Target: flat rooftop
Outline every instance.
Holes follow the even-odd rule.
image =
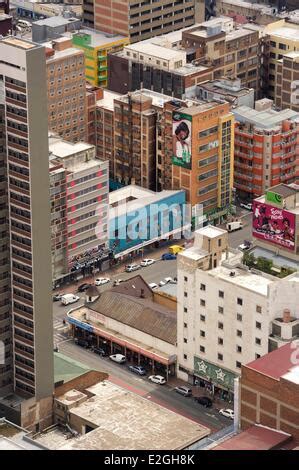
[[[114,111],[114,101],[115,99],[119,99],[122,95],[121,94],[104,89],[103,92],[103,98],[97,101],[97,103],[96,103],[98,107],[102,107],[108,110]]]
[[[252,450],[256,451],[261,450],[270,450],[275,448],[279,448],[287,441],[291,440],[291,435],[284,432],[273,429],[260,425],[253,425],[246,430],[241,432],[230,438],[224,441],[211,450],[239,450]]]
[[[293,27],[283,26],[268,32],[270,35],[276,37],[291,40],[297,42],[295,43],[299,43],[299,27]]]
[[[219,236],[223,235],[228,232],[227,231],[218,227],[216,227],[212,225],[208,225],[200,229],[195,231],[196,236],[205,236],[211,238],[215,238]]]
[[[263,111],[258,111],[247,106],[240,106],[232,110],[232,111],[235,116],[236,120],[242,123],[249,123],[259,128],[266,129],[273,128],[280,125],[284,120],[288,120],[299,121],[299,113],[290,109],[285,109],[280,111],[276,111],[272,109]]]
[[[265,258],[269,260],[272,260],[274,265],[276,266],[293,268],[294,269],[299,270],[299,267],[297,262],[285,257],[278,255],[275,254],[275,250],[273,251],[257,246],[258,247],[255,247],[251,250],[250,251],[256,258],[261,257]]]
[[[224,266],[218,266],[218,267],[208,271],[207,272],[210,276],[220,280],[225,281],[232,285],[232,286],[236,285],[244,288],[255,293],[266,297],[268,292],[268,288],[274,281],[269,279],[262,275],[258,275],[248,271],[244,269],[236,268],[228,268]],[[231,274],[232,272],[236,273],[232,276]]]
[[[291,342],[290,342],[271,352],[245,365],[245,367],[272,378],[273,379],[278,380],[282,377],[295,383],[299,386],[299,369],[298,365],[294,365],[294,363],[292,359],[292,355],[295,350]]]
[[[0,451],[11,450],[41,450],[41,447],[39,447],[33,442],[28,441],[23,439],[28,432],[15,424],[8,421],[4,418],[0,418]]]
[[[85,365],[71,358],[60,353],[54,352],[54,383],[62,382],[65,383],[87,372],[91,369]]]
[[[76,154],[82,152],[95,148],[92,144],[88,144],[83,142],[78,142],[74,143],[63,140],[61,138],[50,135],[49,138],[49,151],[55,156],[61,158],[65,158]]]
[[[26,40],[15,37],[6,37],[2,39],[0,39],[0,43],[1,43],[7,44],[24,50],[28,50],[41,46],[38,44],[36,44]]]
[[[74,27],[75,29],[75,25],[80,21],[78,18],[71,17],[73,18],[65,18],[62,16],[54,16],[52,17],[47,18],[40,20],[34,21],[33,25],[44,26],[51,27],[55,27],[67,25],[74,23]]]
[[[91,30],[93,29],[83,28],[85,29],[80,29],[80,33],[74,34],[74,37],[82,35],[89,35],[91,40],[90,44],[88,44],[88,46],[95,47],[103,46],[110,43],[120,41],[127,39],[125,36],[119,35],[115,35],[99,31]]]
[[[186,60],[186,51],[182,50],[175,49],[168,47],[166,47],[162,44],[160,45],[143,41],[130,45],[125,47],[125,51],[131,51],[136,52],[158,58],[158,59],[170,61],[173,60]]]
[[[41,443],[52,450],[136,450],[169,450],[184,449],[196,441],[205,437],[210,433],[209,429],[199,424],[158,405],[138,395],[121,388],[108,381],[104,381],[86,389],[93,396],[69,411],[72,415],[83,422],[89,423],[97,428],[86,434],[66,440],[64,436],[54,438],[46,433],[42,433],[35,437],[36,441]]]
[[[233,82],[231,83],[227,80],[212,80],[208,81],[198,84],[198,88],[200,88],[219,94],[227,96],[238,97],[244,96],[250,94],[254,94],[254,89],[252,88],[241,87],[241,84],[237,85],[238,84],[234,85]]]

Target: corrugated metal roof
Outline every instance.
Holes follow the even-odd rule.
[[[177,323],[176,312],[167,309],[149,299],[136,298],[114,291],[106,291],[101,294],[100,298],[93,303],[89,308],[94,311],[102,314],[113,319],[171,344],[175,344],[177,339]]]

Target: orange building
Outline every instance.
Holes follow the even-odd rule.
[[[243,106],[233,110],[236,119],[235,134],[234,186],[241,197],[252,198],[263,195],[267,189],[280,183],[290,184],[298,182],[299,172],[299,160],[297,147],[299,140],[299,113],[288,109],[278,112],[271,109],[272,102],[268,100],[261,100],[256,103],[256,110]]]

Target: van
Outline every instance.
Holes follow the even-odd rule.
[[[20,19],[20,20],[17,21],[17,25],[24,28],[31,28],[32,26],[32,24],[28,21]]]
[[[226,224],[226,228],[228,232],[230,232],[242,229],[243,227],[243,225],[241,221],[234,221]]]
[[[182,246],[178,245],[173,245],[169,247],[169,253],[176,255],[184,250],[184,248]]]
[[[80,298],[80,297],[73,294],[66,294],[61,297],[61,303],[64,305],[66,305],[74,303],[81,299]]]

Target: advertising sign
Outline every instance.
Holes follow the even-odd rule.
[[[173,112],[173,151],[172,164],[180,166],[191,170],[191,163],[192,127],[192,117],[188,115],[178,112]]]
[[[253,202],[253,236],[280,246],[293,251],[295,248],[295,215],[289,212],[267,204],[256,201]]]

